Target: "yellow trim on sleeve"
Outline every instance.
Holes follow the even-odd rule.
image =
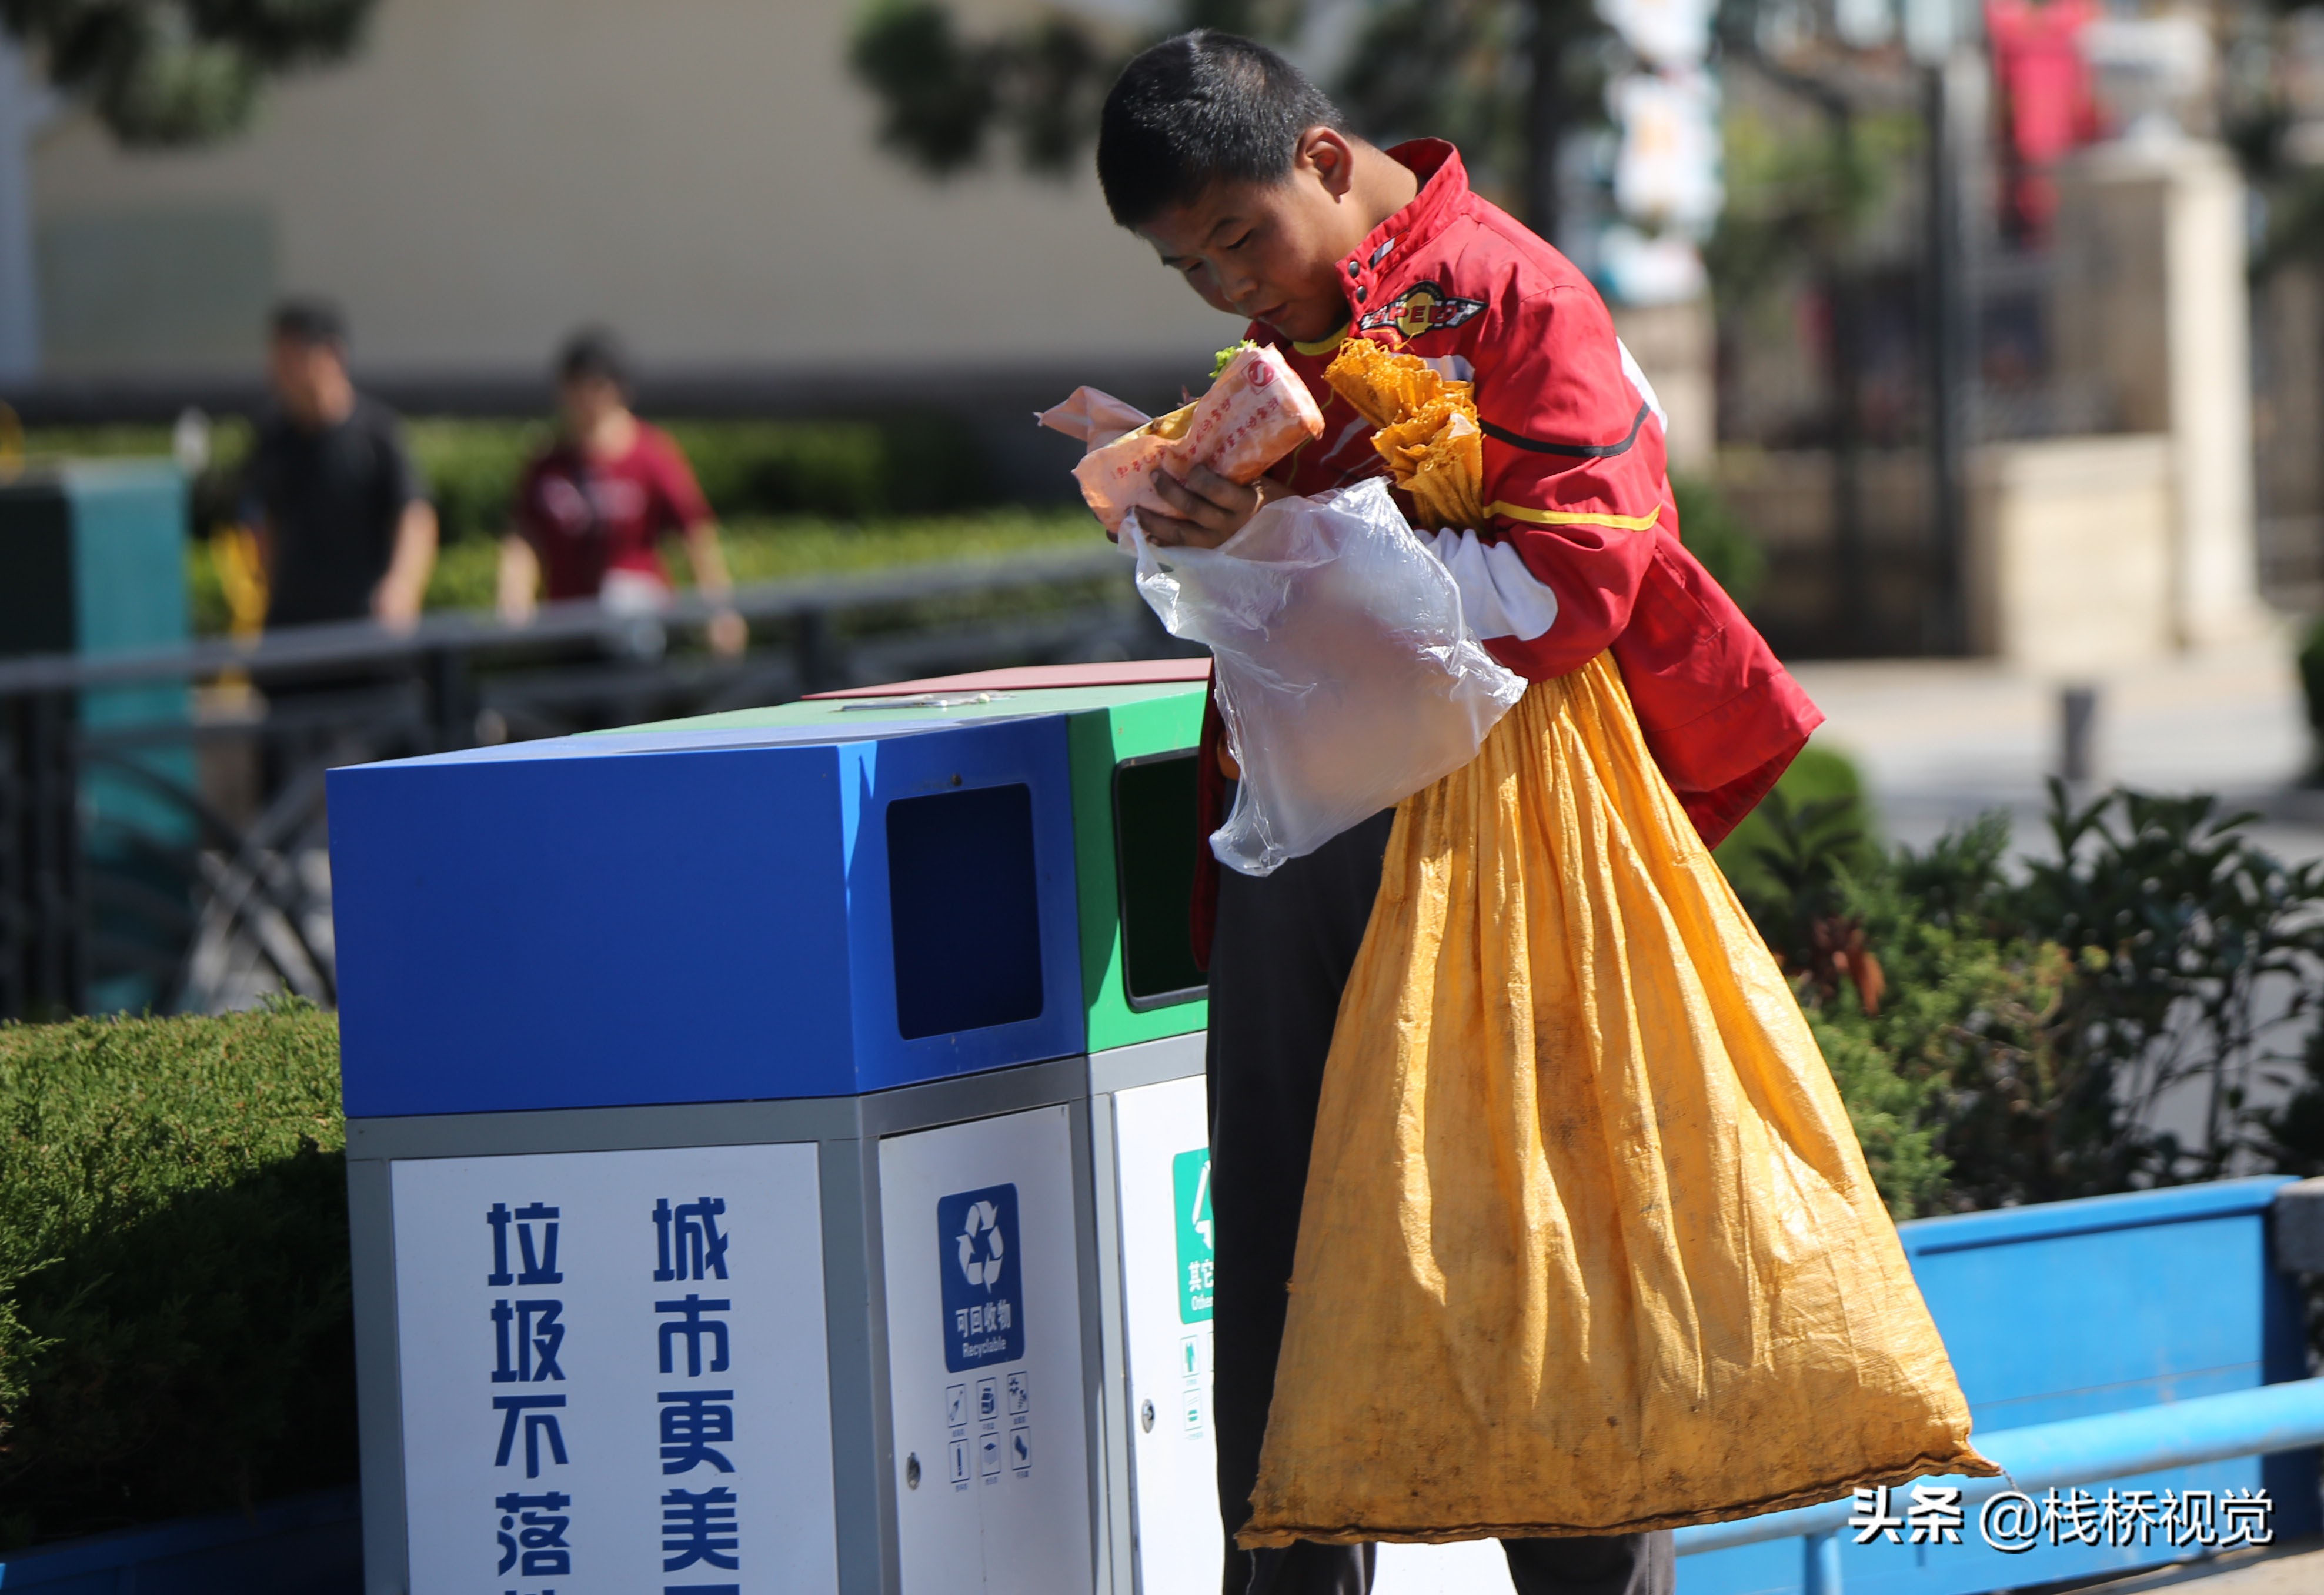
[[[1332,353],[1342,346],[1351,329],[1349,325],[1345,325],[1325,339],[1311,343],[1293,341],[1293,346],[1297,355],[1312,357]]]
[[[1486,508],[1487,516],[1500,516],[1533,524],[1550,526],[1582,524],[1600,525],[1625,530],[1640,531],[1655,527],[1659,519],[1659,510],[1642,516],[1625,516],[1596,512],[1543,511],[1497,500]]]

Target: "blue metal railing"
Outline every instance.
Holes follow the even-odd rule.
[[[1959,1489],[1967,1507],[2006,1490],[2036,1491],[2241,1457],[2294,1451],[2324,1444],[2324,1378],[2308,1378],[2107,1414],[1992,1433],[1977,1437],[1978,1448],[2006,1471],[2003,1478],[1942,1477],[1928,1482]],[[1852,1498],[1731,1522],[1682,1528],[1674,1538],[1681,1556],[1795,1536],[1803,1538],[1804,1595],[1840,1595],[1840,1535],[1858,1508]]]

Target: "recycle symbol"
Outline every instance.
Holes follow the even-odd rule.
[[[973,1203],[966,1211],[964,1232],[956,1238],[958,1259],[968,1282],[991,1290],[1001,1277],[1005,1248],[994,1203],[988,1199]],[[990,1256],[978,1257],[978,1242],[980,1232],[986,1237]]]

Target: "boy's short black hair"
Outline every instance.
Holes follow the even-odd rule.
[[[343,350],[346,343],[346,322],[336,306],[319,298],[294,298],[279,301],[268,319],[272,337],[307,347],[326,346]]]
[[[595,379],[605,380],[625,393],[629,391],[629,363],[622,348],[611,332],[598,327],[581,329],[567,338],[558,357],[556,371],[559,383]]]
[[[1189,203],[1216,181],[1276,184],[1290,175],[1301,134],[1318,125],[1344,130],[1344,115],[1296,67],[1270,49],[1237,35],[1206,28],[1179,35],[1146,50],[1127,65],[1107,97],[1102,114],[1095,161],[1102,187],[1115,222],[1133,229],[1169,207]]]

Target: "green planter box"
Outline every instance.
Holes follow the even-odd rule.
[[[88,658],[184,644],[189,631],[186,582],[187,484],[182,472],[168,459],[71,462],[0,485],[0,658],[69,653]],[[181,683],[96,687],[79,694],[77,710],[84,742],[78,791],[83,863],[115,887],[95,909],[90,930],[98,953],[72,1003],[93,1011],[138,1011],[164,990],[156,970],[175,962],[173,917],[128,906],[155,900],[189,913],[184,865],[163,862],[171,854],[182,861],[196,841],[190,809],[182,798],[197,786],[190,747],[140,744],[139,733],[189,719],[190,695]]]

